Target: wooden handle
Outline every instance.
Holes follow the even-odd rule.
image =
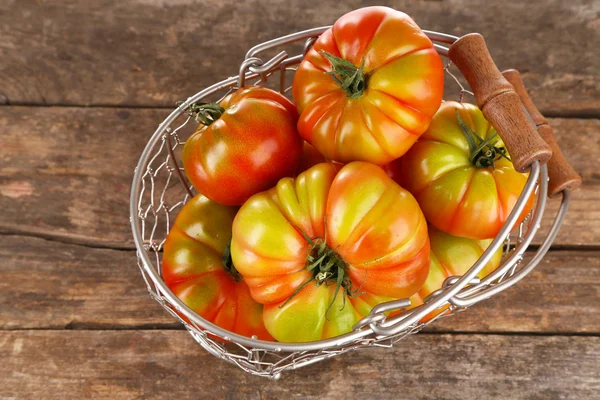
[[[552,151],[550,147],[540,136],[523,108],[519,96],[511,85],[500,72],[492,60],[483,38],[480,34],[473,33],[463,36],[452,45],[449,50],[449,57],[457,66],[466,78],[474,93],[479,107],[486,118],[498,132],[509,152],[515,169],[520,172],[526,172],[536,159],[541,163],[545,163],[552,157]]]
[[[548,124],[546,119],[537,108],[528,94],[518,71],[513,69],[502,72],[504,76],[507,80],[515,89],[527,111],[536,125],[540,136],[548,143],[551,148],[553,153],[552,157],[548,162],[548,168],[549,182],[548,193],[549,197],[555,197],[565,189],[574,190],[580,186],[582,182],[581,178],[568,162],[560,149],[554,137],[552,128]]]

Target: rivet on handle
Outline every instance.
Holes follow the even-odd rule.
[[[512,86],[500,72],[493,61],[482,36],[473,32],[462,37],[449,48],[449,57],[464,75],[475,95],[479,107],[486,118],[498,132],[507,147],[516,170],[525,173],[536,159],[541,163],[545,163],[552,157],[552,151],[550,147],[540,136],[524,110],[519,97]]]
[[[551,147],[553,154],[547,165],[549,178],[548,197],[555,197],[565,189],[573,190],[579,187],[583,180],[567,161],[559,147],[555,139],[552,128],[548,124],[546,119],[540,112],[531,99],[524,85],[519,72],[513,69],[509,69],[501,73],[513,87],[521,99],[522,103],[536,125],[540,135]]]

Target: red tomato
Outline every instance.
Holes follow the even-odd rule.
[[[241,208],[234,220],[231,250],[233,261],[249,286],[252,298],[265,305],[264,320],[267,330],[279,341],[310,341],[339,335],[350,331],[353,325],[375,305],[386,300],[408,297],[417,292],[426,279],[429,262],[429,248],[426,222],[414,198],[389,178],[380,167],[365,162],[353,162],[342,167],[327,163],[319,164],[300,174],[296,179],[284,178],[274,188],[251,197]]]
[[[231,239],[231,229],[236,208],[220,205],[198,194],[186,204],[179,214],[165,242],[162,272],[164,281],[174,294],[190,308],[203,318],[233,332],[247,336],[256,335],[259,339],[272,340],[265,328],[262,319],[263,306],[252,299],[248,287],[229,262],[223,263],[224,254]]]
[[[404,187],[414,195],[422,209],[428,221],[437,228],[452,235],[476,239],[492,238],[496,236],[512,210],[524,187],[528,175],[517,172],[509,160],[509,156],[495,130],[485,119],[481,111],[474,105],[449,101],[442,104],[432,121],[430,127],[416,144],[401,158]],[[520,217],[521,222],[533,206],[534,197],[532,196]]]
[[[269,89],[256,86],[251,86],[240,89],[226,98],[219,105],[197,106],[197,112],[200,118],[205,120],[191,137],[187,140],[183,150],[183,163],[187,177],[198,191],[214,201],[228,205],[240,205],[252,195],[275,185],[280,178],[294,175],[302,152],[302,141],[296,130],[297,113],[294,105],[279,93]]]
[[[298,129],[302,137],[313,145],[328,159],[345,163],[356,160],[363,160],[382,165],[404,154],[427,128],[442,99],[444,78],[443,64],[432,43],[408,15],[386,7],[366,7],[351,12],[338,19],[332,27],[321,35],[296,71],[293,83],[293,96],[300,115]]]
[[[410,297],[412,307],[422,304],[425,298],[438,289],[442,288],[443,283],[449,276],[462,276],[474,265],[491,243],[493,239],[483,240],[475,240],[457,237],[450,235],[430,226],[429,229],[429,235],[431,246],[431,263],[428,278],[417,294]],[[502,246],[494,253],[492,258],[476,276],[482,279],[498,268],[501,262],[503,251]],[[424,321],[426,321],[446,310],[449,306],[445,306],[427,315]]]

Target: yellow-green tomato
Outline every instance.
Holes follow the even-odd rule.
[[[380,167],[366,162],[353,162],[342,167],[329,163],[319,164],[300,174],[296,179],[284,178],[274,188],[251,197],[241,208],[234,220],[231,250],[233,262],[248,284],[252,297],[258,302],[265,305],[264,320],[267,330],[279,341],[294,342],[319,340],[347,333],[358,320],[367,315],[373,306],[384,301],[408,297],[417,292],[426,279],[429,263],[429,246],[426,222],[414,198],[386,175]]]
[[[428,276],[425,283],[418,292],[410,298],[412,307],[422,304],[424,299],[432,293],[442,287],[444,281],[451,276],[462,276],[474,265],[491,243],[493,239],[480,240],[476,240],[459,237],[448,234],[430,226],[429,233],[431,248],[431,262]],[[491,259],[476,276],[482,279],[495,270],[500,264],[502,257],[502,246],[500,246]],[[430,313],[424,320],[427,320],[447,309],[447,306]]]
[[[475,105],[448,101],[441,105],[428,128],[418,141],[400,160],[403,186],[413,194],[419,203],[429,223],[439,229],[453,235],[475,239],[488,239],[496,236],[512,211],[527,181],[527,175],[516,171],[502,142],[494,129]],[[519,222],[523,220],[532,207],[534,199],[532,195],[520,217]]]

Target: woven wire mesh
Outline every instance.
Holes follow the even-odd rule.
[[[229,336],[200,326],[191,319],[182,316],[182,306],[166,288],[157,281],[161,279],[162,248],[172,223],[180,210],[195,192],[192,186],[185,180],[181,159],[181,151],[186,139],[196,129],[197,123],[185,110],[193,102],[216,102],[235,90],[239,82],[234,76],[214,86],[209,95],[205,96],[201,92],[181,104],[172,115],[159,126],[160,136],[148,143],[146,162],[140,161],[136,174],[141,177],[132,190],[138,190],[136,204],[132,204],[132,225],[139,224],[138,264],[152,298],[182,323],[200,345],[215,356],[232,363],[252,374],[276,379],[284,371],[301,367],[353,350],[378,347],[390,347],[400,340],[423,329],[430,324],[464,310],[467,306],[458,306],[447,301],[438,306],[444,310],[430,319],[421,319],[406,326],[397,333],[386,335],[376,334],[371,328],[376,324],[384,324],[386,317],[380,312],[374,313],[356,326],[355,332],[364,332],[351,340],[341,341],[333,345],[309,350],[290,350],[290,346],[274,347],[261,346],[260,342],[243,344]],[[295,67],[319,34],[297,33],[298,39],[287,42],[300,54],[290,57],[282,52],[266,63],[254,56],[250,62],[246,59],[241,72],[244,76],[246,85],[250,84],[267,86],[289,95]],[[480,293],[509,279],[523,265],[521,254],[512,260],[508,269],[506,263],[517,249],[522,249],[526,234],[537,229],[538,222],[532,223],[535,210],[541,215],[544,204],[539,205],[540,196],[536,196],[536,206],[523,222],[503,238],[504,251],[503,262],[499,268],[502,272],[491,281],[484,284],[473,279],[470,295]],[[447,81],[444,99],[474,102],[473,94],[467,89],[461,74],[448,62],[445,67]],[[459,277],[451,277],[446,282],[445,287],[429,296],[423,306],[440,296],[457,281]],[[546,177],[542,173],[540,181]],[[525,248],[531,240],[526,240]],[[537,182],[535,190],[539,189]]]

